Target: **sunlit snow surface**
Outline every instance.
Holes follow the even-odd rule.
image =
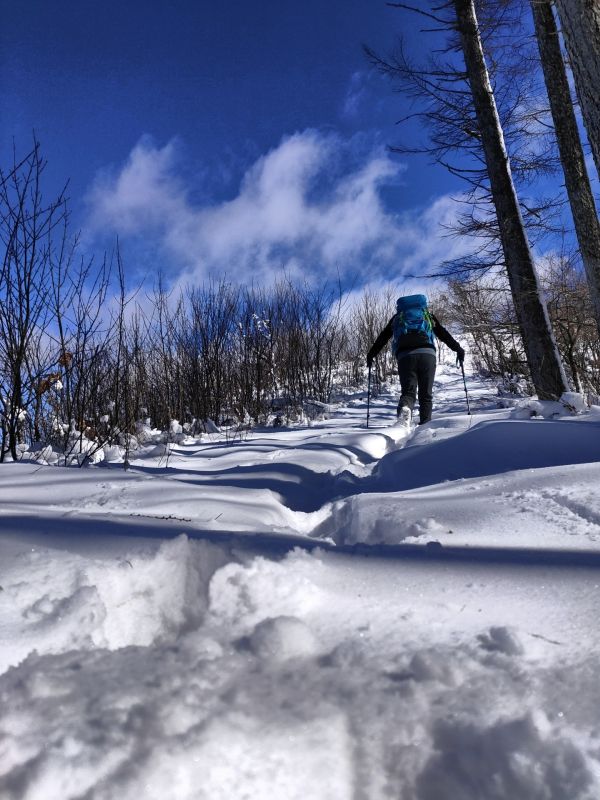
[[[0,797],[4,800],[388,800],[596,800],[600,795],[600,412],[529,419],[528,409],[500,409],[490,385],[470,379],[471,418],[466,414],[464,388],[456,368],[439,370],[433,422],[409,433],[391,427],[397,396],[387,393],[373,400],[368,431],[364,394],[335,407],[331,418],[310,427],[259,431],[233,442],[218,434],[172,448],[169,457],[143,450],[126,473],[118,463],[68,469],[25,463],[0,465]]]

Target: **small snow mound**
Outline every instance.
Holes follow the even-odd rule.
[[[320,537],[331,537],[339,544],[375,544],[396,545],[404,542],[434,538],[447,530],[432,517],[413,517],[409,515],[396,504],[383,504],[374,498],[367,503],[360,495],[340,502],[334,505],[332,514],[315,532]]]
[[[540,730],[532,714],[519,718],[497,722],[488,727],[480,727],[472,722],[445,720],[438,722],[434,729],[434,754],[427,763],[418,780],[416,797],[420,800],[438,800],[442,798],[459,798],[463,800],[503,800],[508,797],[531,800],[592,800],[596,783],[586,757],[570,739],[554,736],[549,732]]]
[[[183,433],[183,427],[178,420],[174,419],[170,421],[169,431],[172,436],[176,436]]]
[[[160,443],[155,446],[149,450],[144,453],[145,456],[151,458],[160,458],[169,457],[171,450],[171,443]]]
[[[278,616],[302,617],[313,609],[321,601],[321,593],[312,580],[315,572],[322,565],[318,558],[296,550],[279,563],[262,557],[253,558],[248,564],[229,563],[213,575],[209,586],[210,612],[215,624],[229,627],[236,636],[248,635],[261,620]]]
[[[456,682],[454,673],[446,656],[433,649],[428,651],[418,651],[412,658],[409,665],[409,674],[418,682],[436,681],[443,684],[452,685]]]
[[[108,445],[108,444],[103,447],[104,453],[104,459],[107,463],[118,462],[122,461],[125,453],[125,449],[118,445]]]
[[[56,464],[59,458],[59,454],[54,451],[51,445],[46,445],[39,450],[34,452],[33,459],[41,464],[48,465]]]
[[[542,401],[528,398],[517,403],[509,415],[511,419],[527,419],[533,416],[537,416],[547,419],[554,419],[567,416],[572,416],[587,410],[587,406],[584,396],[574,392],[564,392],[559,401],[546,400]]]
[[[79,649],[85,651],[97,648],[118,649],[130,646],[148,646],[167,641],[198,628],[207,609],[208,586],[211,576],[230,559],[227,550],[205,542],[193,542],[183,535],[175,539],[163,542],[157,550],[127,555],[120,560],[73,556],[62,565],[62,572],[32,572],[37,568],[36,551],[29,556],[29,568],[37,579],[7,587],[5,591],[24,622],[22,638],[11,648],[3,649],[0,658],[0,673],[24,660],[34,649],[41,655]]]
[[[560,401],[567,409],[576,414],[587,411],[587,404],[583,394],[575,392],[566,392],[561,395]]]
[[[266,619],[259,623],[249,637],[249,644],[251,651],[260,658],[277,662],[282,662],[294,658],[315,656],[319,650],[319,644],[317,638],[306,624],[296,617],[282,616]]]
[[[184,649],[193,654],[197,658],[208,661],[216,660],[222,657],[224,653],[222,645],[215,639],[209,636],[200,629],[191,631],[181,638],[181,642]]]
[[[516,632],[505,626],[494,626],[490,628],[488,633],[477,636],[481,646],[485,649],[492,652],[500,652],[509,655],[521,655],[525,651]]]
[[[147,645],[165,640],[198,626],[206,609],[207,584],[211,576],[227,559],[226,554],[218,548],[205,542],[194,542],[182,535],[173,540],[163,542],[156,553],[148,556],[133,556],[118,568],[108,569],[103,563],[88,567],[86,571],[89,582],[96,586],[107,612],[103,627],[95,636],[96,644],[113,649],[130,645]]]
[[[513,407],[509,415],[510,419],[529,419],[537,414],[537,410],[533,405],[536,401],[529,400],[525,403],[520,403]]]
[[[317,702],[313,717],[287,720],[284,728],[269,716],[268,705],[255,719],[238,711],[229,711],[201,726],[189,745],[187,736],[184,741],[173,743],[167,752],[162,747],[159,756],[144,766],[143,781],[147,788],[142,794],[144,800],[161,800],[168,798],[215,800],[323,800],[347,800],[355,796],[355,767],[353,763],[354,748],[346,716],[342,713],[328,714],[318,710],[321,704]],[[141,780],[132,786],[130,793],[119,794],[120,800],[138,800]]]

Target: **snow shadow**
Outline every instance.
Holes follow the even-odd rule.
[[[169,478],[179,483],[189,484],[200,490],[204,487],[212,489],[219,487],[240,489],[269,490],[279,496],[280,502],[292,511],[309,512],[316,511],[338,493],[337,475],[327,472],[318,472],[303,466],[286,462],[279,462],[275,464],[242,465],[223,470],[198,471],[182,474],[180,469],[173,467],[155,467],[136,464],[134,472]],[[315,443],[312,448],[327,453],[331,450],[326,443],[320,444]]]
[[[434,540],[425,544],[371,545],[362,543],[346,545],[289,534],[274,534],[220,530],[216,531],[196,530],[192,527],[173,522],[168,524],[163,520],[74,516],[41,517],[34,515],[3,515],[0,521],[0,542],[3,532],[41,543],[47,538],[49,546],[70,551],[93,550],[96,542],[100,551],[102,537],[165,539],[174,539],[183,534],[196,541],[203,541],[274,559],[282,558],[296,548],[310,552],[319,551],[333,554],[366,558],[429,563],[469,563],[482,565],[566,568],[600,570],[600,551],[500,547],[444,546]]]
[[[427,447],[408,447],[389,453],[382,458],[370,476],[350,481],[355,487],[348,486],[348,494],[354,493],[408,490],[454,480],[495,475],[516,470],[533,469],[596,462],[600,461],[600,422],[586,421],[583,425],[577,420],[505,420],[479,423],[463,433],[448,439],[429,443]]]

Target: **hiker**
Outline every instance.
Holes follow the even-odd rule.
[[[412,295],[398,298],[397,303],[397,311],[379,335],[367,355],[367,364],[370,369],[374,359],[389,340],[393,337],[392,348],[398,362],[398,368],[401,387],[401,395],[397,409],[398,423],[410,427],[414,405],[418,390],[420,424],[424,424],[431,420],[432,404],[432,392],[436,367],[435,336],[457,354],[457,362],[462,365],[464,360],[465,351],[427,308],[427,299],[425,295]]]

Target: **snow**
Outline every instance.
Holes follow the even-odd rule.
[[[467,415],[462,377],[453,366],[439,367],[432,423],[407,431],[391,427],[398,395],[391,391],[373,399],[368,430],[364,392],[348,398],[310,427],[263,429],[232,441],[215,426],[198,438],[162,443],[151,436],[129,455],[130,469],[124,470],[122,448],[106,448],[104,461],[79,469],[25,460],[0,466],[0,796],[4,800],[153,800],[327,799],[346,800],[592,800],[600,797],[599,632],[597,611],[600,600],[600,415],[571,395],[557,407],[531,400],[501,409],[491,386],[475,376],[467,378],[473,416]],[[170,433],[181,437],[176,419]]]

